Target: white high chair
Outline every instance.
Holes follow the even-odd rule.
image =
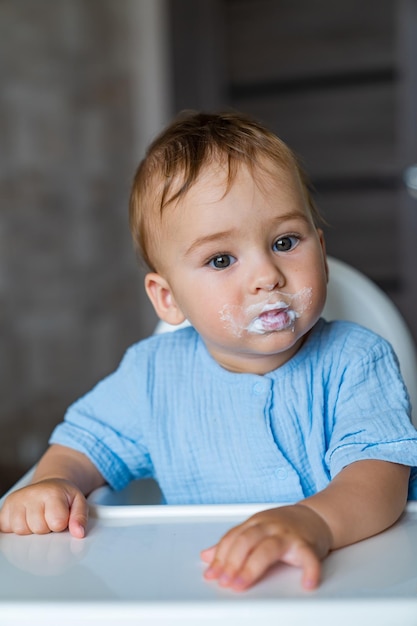
[[[355,322],[377,333],[390,342],[396,353],[400,363],[401,371],[411,399],[413,424],[417,426],[417,354],[415,344],[410,332],[401,314],[387,295],[372,281],[359,271],[345,263],[332,257],[328,257],[329,271],[329,278],[327,298],[323,316],[326,320],[345,320]],[[160,333],[178,329],[178,326],[171,326],[163,322],[159,322],[155,332]],[[186,322],[180,326],[187,326]]]

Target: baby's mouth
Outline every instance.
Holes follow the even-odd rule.
[[[235,336],[240,337],[246,332],[250,333],[265,334],[287,330],[294,331],[296,322],[311,305],[312,299],[312,291],[311,287],[305,287],[294,293],[272,292],[266,302],[253,304],[246,307],[238,305],[226,305],[219,311],[220,319],[224,324]]]
[[[247,327],[247,331],[260,334],[284,330],[293,327],[298,314],[285,303],[280,302],[273,305],[271,304],[266,305],[260,313],[251,321]]]

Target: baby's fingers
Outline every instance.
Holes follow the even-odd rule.
[[[30,501],[26,504],[12,504],[9,506],[5,505],[0,516],[1,521],[0,528],[1,532],[14,533],[18,535],[37,534],[45,534],[50,532],[49,526],[45,518],[44,506],[43,502],[35,503]]]
[[[71,534],[75,537],[80,538],[84,537],[87,523],[88,513],[88,506],[84,497],[78,490],[69,490],[61,493],[55,499],[45,502],[45,521],[50,531],[56,532],[60,532],[68,528]]]
[[[88,505],[84,496],[80,493],[75,496],[75,497],[72,503],[68,525],[69,530],[72,536],[78,538],[82,538],[85,536],[88,519]]]
[[[27,522],[26,515],[26,509],[24,506],[16,507],[12,516],[12,513],[9,506],[4,505],[0,513],[0,531],[6,533],[15,533],[20,535],[31,534],[31,530]]]
[[[255,526],[248,528],[237,528],[223,538],[216,548],[211,548],[201,553],[204,561],[211,563],[205,573],[205,578],[209,580],[217,579],[220,585],[230,587],[238,591],[247,589],[257,582],[273,565],[282,562],[302,569],[302,586],[306,589],[313,589],[317,587],[320,581],[321,563],[317,555],[311,546],[299,538],[265,534],[260,527]]]
[[[279,537],[267,536],[260,541],[248,556],[231,582],[231,587],[236,590],[244,590],[251,586],[256,582],[275,564],[283,559],[284,551],[283,543]]]
[[[68,526],[70,511],[70,506],[67,499],[64,494],[60,494],[55,497],[47,500],[44,506],[44,516],[45,522],[50,532],[63,532]]]
[[[261,578],[271,567],[279,562],[282,562],[302,569],[302,587],[308,590],[316,588],[320,582],[321,564],[320,560],[310,546],[302,542],[294,543],[288,550],[283,540],[278,537],[267,537],[256,546],[248,557],[241,570],[234,580],[231,585],[235,590],[244,590],[251,586]]]
[[[302,578],[302,585],[304,589],[309,590],[317,588],[320,582],[321,574],[321,561],[310,547],[306,545],[303,545],[298,548],[298,554],[297,561],[299,561],[299,566],[303,569]]]
[[[230,586],[237,577],[248,557],[252,551],[262,539],[262,531],[260,527],[256,526],[247,527],[243,525],[234,528],[225,535],[216,547],[203,552],[202,556],[205,561],[209,560],[204,556],[212,555],[209,567],[205,573],[205,579],[218,579],[221,586]]]
[[[212,562],[215,555],[216,550],[216,546],[215,546],[205,549],[200,552],[201,559],[206,563],[210,563]]]
[[[0,511],[0,532],[21,534],[43,534],[51,532],[60,532],[68,528],[73,536],[80,538],[84,537],[87,524],[88,512],[88,507],[85,497],[77,487],[68,481],[57,479],[39,482],[19,490],[9,495]]]

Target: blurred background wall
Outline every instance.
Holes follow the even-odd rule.
[[[2,490],[37,459],[44,449],[51,429],[62,417],[66,406],[116,366],[127,345],[152,331],[155,321],[142,290],[142,277],[133,254],[127,220],[127,207],[132,175],[147,142],[168,119],[170,91],[165,49],[167,44],[164,3],[157,0],[1,0],[0,5],[0,137],[0,486]]]
[[[329,252],[366,272],[397,302],[417,337],[417,206],[404,186],[404,171],[417,160],[417,0],[351,0],[345,3],[323,0],[35,0],[0,0],[0,493],[36,461],[47,445],[48,435],[70,403],[116,366],[127,345],[152,332],[156,319],[142,291],[143,271],[136,266],[127,225],[127,205],[132,176],[148,142],[176,112],[186,107],[210,110],[234,108],[253,114],[284,138],[301,156],[315,186],[317,200],[329,224],[326,231]]]

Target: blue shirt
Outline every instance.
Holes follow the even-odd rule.
[[[410,422],[409,398],[390,344],[371,332],[350,322],[327,322],[320,320],[295,356],[281,367],[264,375],[229,372],[214,361],[196,331],[192,327],[148,338],[134,345],[127,351],[118,369],[69,408],[63,423],[55,429],[50,442],[71,447],[86,454],[113,488],[120,489],[133,479],[151,476],[157,480],[168,504],[293,502],[311,495],[324,488],[343,467],[357,460],[379,459],[417,467],[417,432]]]

